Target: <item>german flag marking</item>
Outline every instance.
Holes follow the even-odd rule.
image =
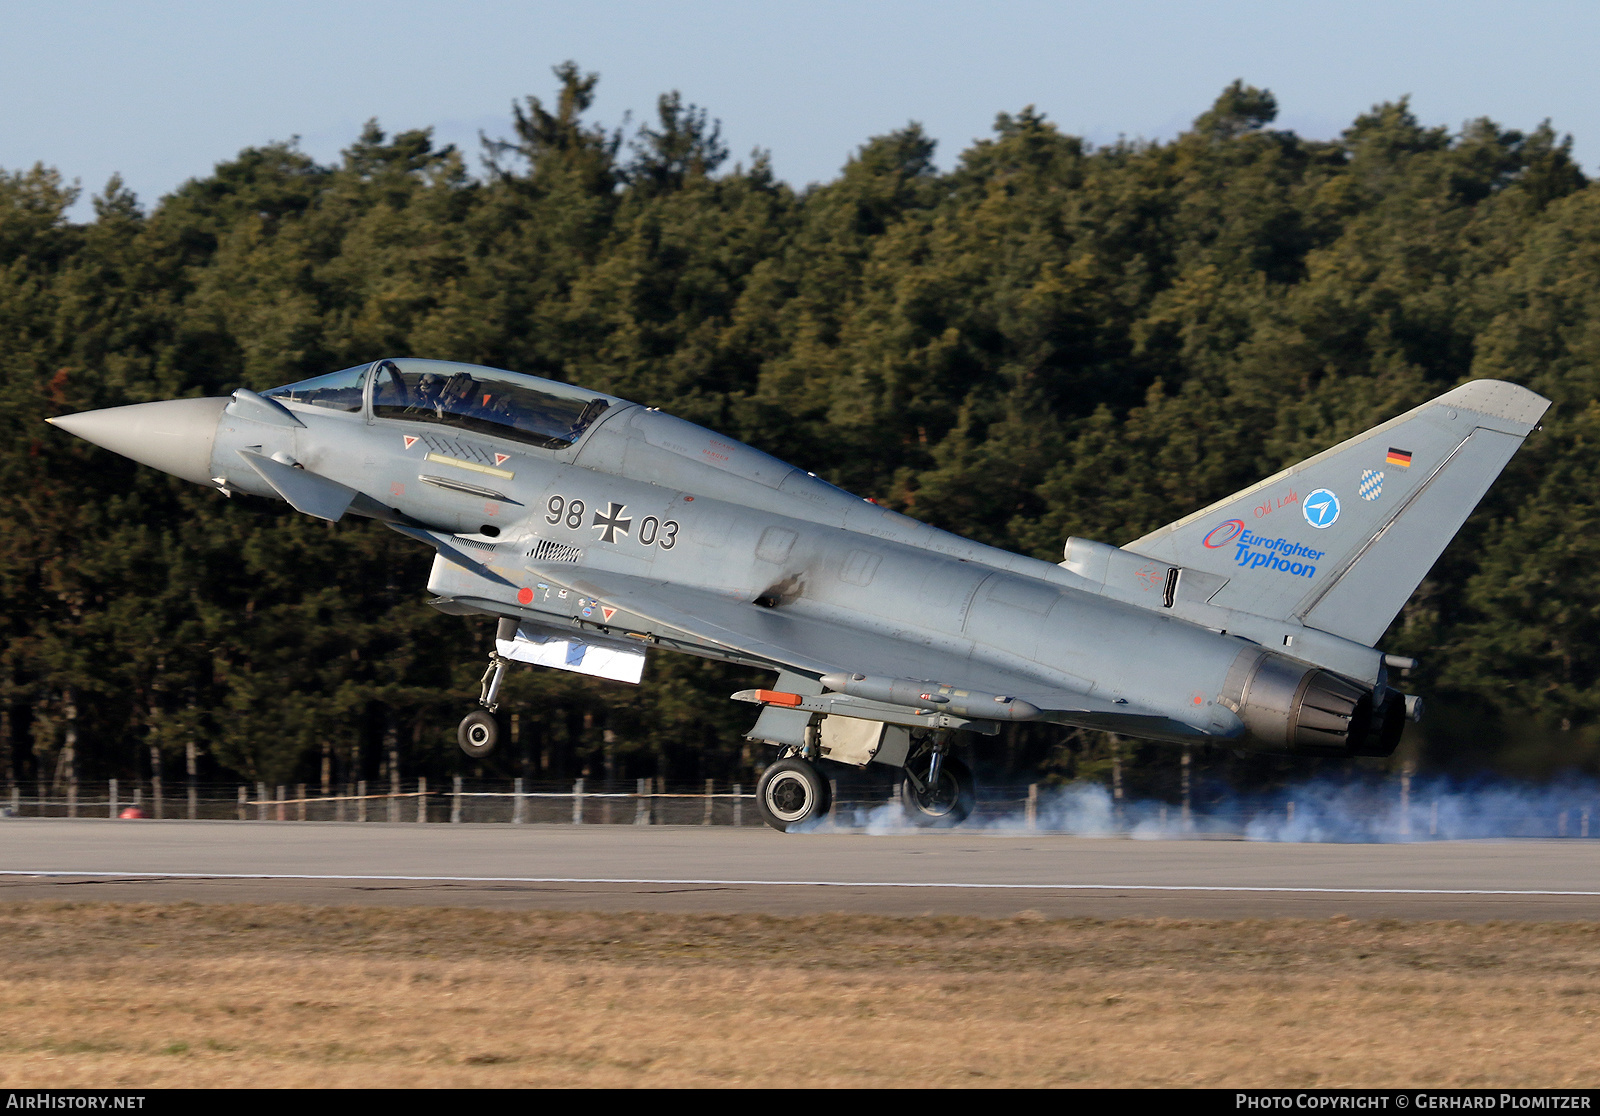
[[[1387,452],[1386,463],[1390,465],[1406,468],[1410,467],[1412,460],[1412,453],[1406,450],[1390,447]]]

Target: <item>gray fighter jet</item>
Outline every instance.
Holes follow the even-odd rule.
[[[760,708],[748,737],[778,748],[757,789],[762,817],[780,831],[808,825],[831,809],[830,785],[819,764],[885,765],[913,821],[956,825],[973,807],[973,777],[951,750],[952,730],[994,735],[1005,722],[1042,721],[1179,744],[1200,742],[1300,756],[1388,756],[1420,703],[1390,687],[1390,669],[1413,665],[1373,645],[1547,408],[1548,400],[1509,382],[1474,381],[1122,547],[1070,537],[1058,565],[963,540],[850,494],[753,448],[657,410],[583,388],[497,369],[422,359],[385,359],[265,392],[128,405],[51,419],[63,429],[131,459],[219,491],[283,499],[304,514],[335,521],[348,514],[373,517],[437,551],[428,587],[439,610],[500,620],[479,704],[460,724],[459,743],[473,757],[495,747],[497,696],[507,664],[521,662],[637,683],[651,650],[673,650],[778,672],[774,686],[731,695]]]

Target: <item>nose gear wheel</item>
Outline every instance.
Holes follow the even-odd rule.
[[[467,714],[462,720],[458,728],[458,744],[466,755],[474,759],[479,759],[489,754],[494,748],[499,739],[500,727],[495,715],[485,709],[477,709]]]

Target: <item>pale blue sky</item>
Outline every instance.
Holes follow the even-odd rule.
[[[0,168],[15,170],[43,160],[94,193],[118,170],[146,204],[247,146],[298,135],[309,154],[328,161],[375,115],[388,131],[433,124],[441,141],[463,145],[477,167],[477,132],[505,133],[512,99],[553,93],[551,66],[569,58],[602,75],[593,118],[615,124],[630,109],[636,122],[651,113],[657,94],[674,88],[718,118],[736,159],[758,146],[770,149],[777,174],[796,185],[830,178],[864,139],[918,119],[937,140],[944,168],[975,137],[987,134],[996,113],[1034,104],[1066,131],[1097,141],[1174,136],[1236,76],[1277,94],[1281,127],[1330,138],[1373,103],[1407,94],[1423,122],[1453,127],[1484,114],[1511,128],[1530,129],[1546,118],[1574,137],[1579,160],[1592,173],[1600,156],[1600,110],[1594,57],[1600,42],[1600,2],[1432,0],[1082,2],[901,0],[793,3],[454,0],[193,2],[142,0],[0,0]]]

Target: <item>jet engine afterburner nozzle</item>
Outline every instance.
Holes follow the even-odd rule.
[[[1389,756],[1397,747],[1405,720],[1404,696],[1394,691],[1376,692],[1342,676],[1275,653],[1247,649],[1238,656],[1223,687],[1222,704],[1236,712],[1244,723],[1257,750],[1301,756]]]
[[[48,419],[50,423],[76,436],[138,462],[198,484],[212,485],[212,456],[219,420],[229,398],[194,398],[143,403],[84,412]]]

